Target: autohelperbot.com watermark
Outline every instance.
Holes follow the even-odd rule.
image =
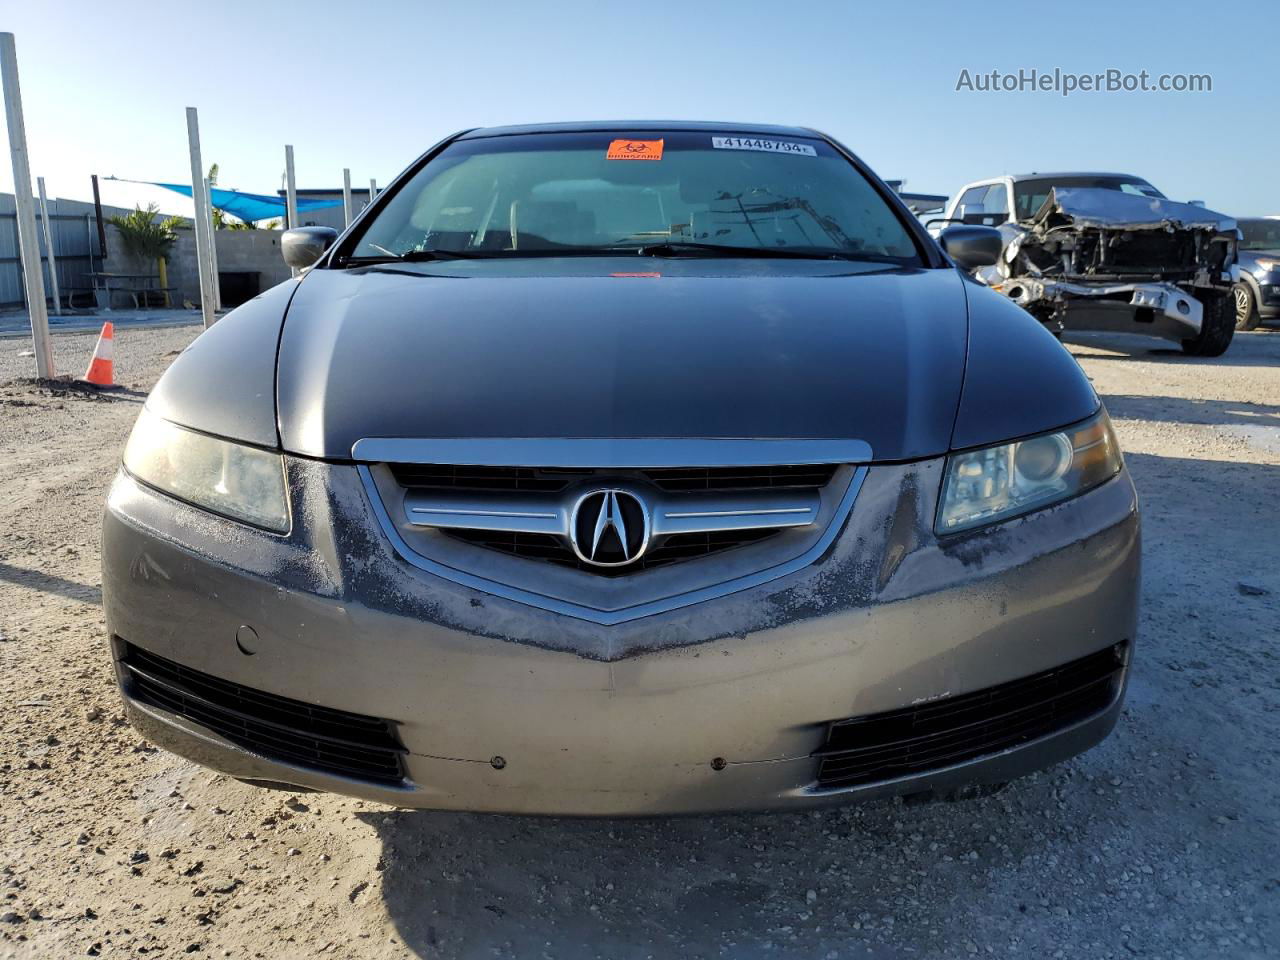
[[[1065,97],[1078,92],[1091,93],[1123,93],[1144,92],[1167,93],[1208,93],[1213,91],[1213,76],[1206,73],[1153,73],[1147,70],[1129,71],[1113,68],[1097,72],[1083,73],[1053,69],[1022,68],[1016,71],[973,71],[962,67],[955,86],[955,92],[1004,93],[1055,93]]]

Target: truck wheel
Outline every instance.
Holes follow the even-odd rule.
[[[1189,356],[1214,357],[1222,355],[1230,344],[1235,331],[1236,317],[1235,297],[1229,291],[1213,290],[1198,294],[1203,310],[1201,331],[1196,338],[1182,340],[1182,351]]]
[[[1237,330],[1253,330],[1260,324],[1260,317],[1252,290],[1244,281],[1235,284],[1233,288],[1233,294],[1236,312],[1236,321],[1235,325]]]

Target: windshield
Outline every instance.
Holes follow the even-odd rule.
[[[1248,250],[1273,251],[1280,251],[1280,218],[1260,218],[1239,221],[1238,225],[1243,237],[1239,249]]]
[[[1014,194],[1017,220],[1028,220],[1037,213],[1054,187],[1075,188],[1096,188],[1116,190],[1127,193],[1156,198],[1164,198],[1163,194],[1153,186],[1140,178],[1120,176],[1064,176],[1014,181]]]
[[[919,264],[916,245],[899,217],[854,165],[822,139],[737,137],[683,131],[647,132],[633,140],[614,132],[511,135],[455,141],[406,182],[364,228],[351,250],[352,258],[407,256],[433,251],[465,256],[527,256],[650,253],[773,256],[842,256]]]

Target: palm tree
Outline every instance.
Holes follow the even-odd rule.
[[[212,207],[212,224],[214,230],[223,229],[228,226],[225,217],[224,211],[216,207]],[[217,186],[219,170],[219,164],[215,162],[209,168],[207,174],[206,179],[210,188]]]
[[[107,220],[119,230],[122,243],[128,252],[145,260],[153,260],[157,263],[160,288],[168,288],[166,258],[177,239],[176,228],[185,225],[185,220],[177,216],[171,216],[157,221],[157,206],[150,203],[145,210],[135,206],[135,211],[126,215],[113,215]],[[169,294],[165,292],[165,305],[169,306]]]

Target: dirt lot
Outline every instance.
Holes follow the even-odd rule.
[[[1116,420],[1145,511],[1145,605],[1135,673],[1124,718],[1109,741],[1077,760],[1016,783],[992,799],[918,807],[883,801],[825,813],[649,821],[564,821],[411,813],[335,797],[258,791],[156,751],[124,724],[105,654],[99,586],[99,512],[118,454],[147,388],[197,329],[118,332],[117,377],[131,388],[113,399],[58,393],[14,381],[30,373],[25,341],[0,340],[0,888],[0,956],[451,957],[942,957],[984,955],[1050,958],[1277,956],[1280,942],[1280,330],[1243,334],[1220,361],[1187,360],[1149,340],[1112,338],[1072,346]],[[72,333],[54,338],[61,369],[83,370],[94,338]]]

